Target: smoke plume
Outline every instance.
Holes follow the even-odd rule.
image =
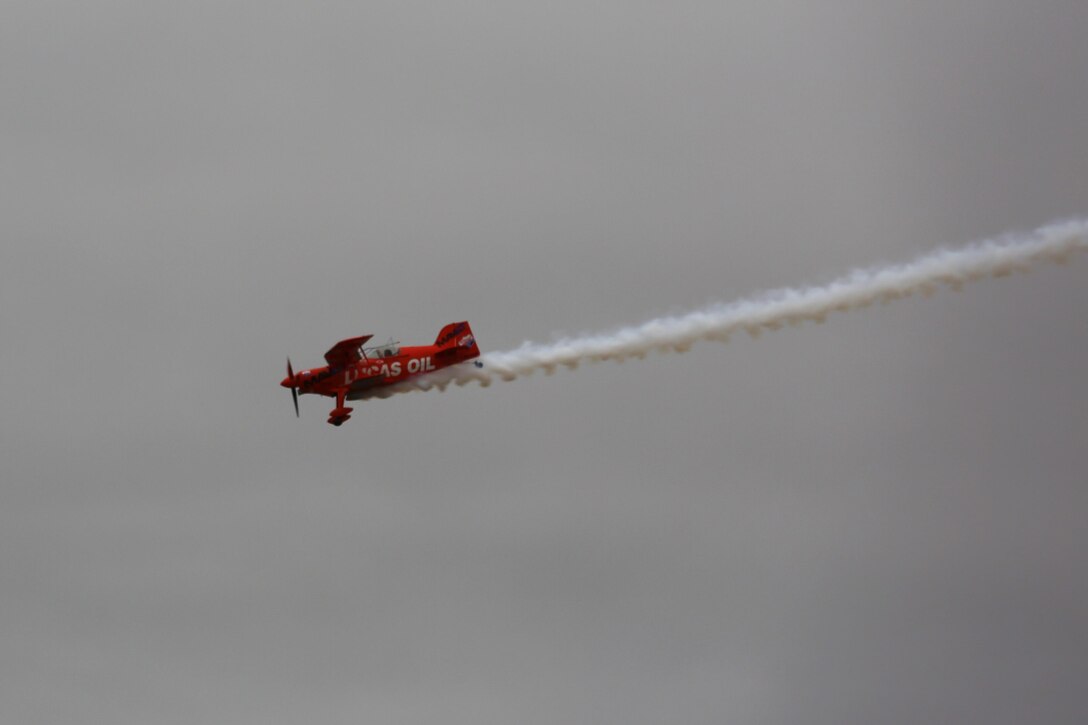
[[[527,342],[512,350],[486,353],[479,358],[482,369],[468,362],[374,390],[372,397],[384,397],[415,390],[445,389],[451,382],[461,386],[474,381],[485,387],[496,379],[508,381],[540,371],[551,373],[561,366],[573,370],[583,363],[643,357],[653,351],[686,352],[698,341],[727,342],[733,335],[742,332],[757,338],[761,333],[808,322],[821,323],[831,313],[863,308],[880,301],[884,303],[916,295],[928,296],[943,288],[959,289],[968,282],[1025,271],[1042,262],[1066,263],[1075,253],[1088,250],[1088,220],[1072,220],[1044,226],[1027,235],[1009,235],[956,249],[943,249],[925,255],[909,263],[856,270],[824,286],[778,289],[729,303],[716,304],[681,315],[657,318],[634,326],[542,343]]]

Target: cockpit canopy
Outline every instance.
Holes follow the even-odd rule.
[[[366,347],[362,349],[367,358],[380,358],[393,357],[400,354],[400,343],[391,338],[388,342],[382,345],[371,347]]]

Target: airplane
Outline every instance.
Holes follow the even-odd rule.
[[[480,353],[468,321],[447,324],[439,333],[433,345],[402,347],[392,340],[384,345],[365,347],[372,334],[341,340],[325,353],[326,366],[294,373],[289,357],[287,361],[287,376],[279,384],[290,389],[297,417],[299,413],[298,395],[303,394],[317,394],[336,398],[336,406],[329,414],[328,423],[338,427],[349,419],[353,408],[345,407],[345,401],[363,399],[371,396],[375,388],[389,385],[478,357]],[[480,361],[473,361],[478,368],[483,366]]]

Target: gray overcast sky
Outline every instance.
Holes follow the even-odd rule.
[[[469,319],[484,350],[642,320],[783,285],[820,282],[848,270],[1088,212],[1088,5],[1081,0],[629,2],[96,2],[7,0],[0,12],[0,721],[30,723],[1024,723],[1081,723],[1088,708],[1088,260],[829,319],[827,324],[512,383],[361,403],[342,429],[324,424],[330,402],[306,396],[298,422],[280,381],[285,354],[310,367],[336,339],[366,333],[425,343],[448,321]]]

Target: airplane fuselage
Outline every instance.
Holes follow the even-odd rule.
[[[456,362],[462,362],[478,355],[456,356],[446,356],[441,365],[437,363],[435,346],[402,347],[400,354],[386,357],[367,358],[340,368],[325,366],[301,371],[294,377],[299,394],[315,394],[335,397],[340,389],[346,388],[350,390],[371,388],[376,386],[396,383],[418,374],[431,372]],[[290,388],[290,380],[286,379],[281,384]]]

